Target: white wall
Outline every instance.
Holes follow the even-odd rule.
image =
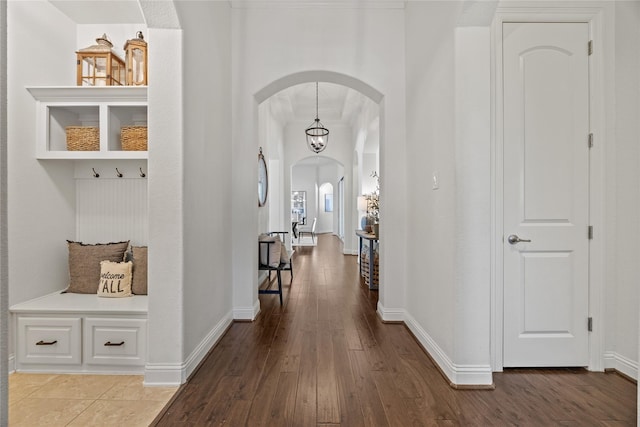
[[[460,5],[456,3],[432,2],[426,3],[408,2],[407,7],[406,37],[407,41],[407,87],[412,89],[407,92],[407,125],[408,155],[406,159],[408,192],[412,200],[407,205],[407,222],[411,224],[412,236],[407,243],[407,313],[419,329],[450,359],[455,359],[456,298],[455,287],[456,260],[455,243],[452,237],[456,235],[456,196],[455,165],[454,78],[455,74],[454,51],[454,30]],[[431,191],[431,173],[438,171],[440,178],[440,189]]]
[[[609,164],[614,166],[613,170],[608,171],[609,192],[615,199],[614,204],[607,207],[613,226],[614,234],[611,249],[611,265],[607,270],[616,275],[607,279],[606,300],[606,328],[607,334],[605,367],[618,369],[637,379],[638,361],[638,328],[637,315],[639,311],[638,292],[638,282],[640,278],[640,268],[637,242],[640,237],[640,150],[638,144],[638,136],[640,132],[640,37],[640,2],[615,2],[615,105],[615,150]]]
[[[281,124],[274,116],[268,101],[259,104],[259,145],[263,150],[267,165],[269,185],[266,203],[264,207],[258,207],[259,225],[260,233],[271,231],[290,231],[290,195],[286,194],[284,187],[284,176],[288,173],[283,164],[283,137],[283,129]]]
[[[0,316],[1,320],[0,325],[0,396],[8,396],[8,356],[9,350],[7,345],[8,339],[8,292],[7,215],[7,97],[6,91],[7,87],[7,11],[6,2],[1,2],[0,7]],[[8,425],[8,399],[4,398],[0,400],[0,425]]]
[[[184,201],[184,264],[183,299],[184,309],[182,330],[184,342],[183,361],[204,356],[214,342],[213,338],[224,331],[232,319],[232,278],[230,269],[232,237],[230,232],[232,199],[230,129],[231,114],[230,73],[230,7],[222,2],[177,2],[176,6],[182,28],[183,64],[183,111]]]
[[[156,385],[182,383],[186,375],[184,371],[185,335],[183,331],[185,306],[184,221],[184,171],[182,81],[182,63],[178,60],[182,55],[182,34],[179,30],[160,28],[150,28],[149,32],[156,42],[149,46],[148,130],[149,146],[148,176],[149,222],[148,278],[149,284],[148,343],[147,362],[145,368],[145,383]]]
[[[71,161],[39,161],[35,159],[35,102],[24,86],[75,85],[76,24],[47,2],[8,2],[8,19],[11,23],[8,28],[8,91],[8,184],[9,266],[9,301],[10,305],[65,288],[68,283],[67,252],[66,239],[75,239],[75,190],[73,178],[74,168]],[[28,268],[36,262],[39,268]]]
[[[366,153],[366,152],[362,154],[362,169],[361,167],[362,181],[361,183],[362,187],[362,194],[369,194],[377,190],[378,180],[371,175],[376,171],[380,175],[379,168],[379,161],[377,153]]]

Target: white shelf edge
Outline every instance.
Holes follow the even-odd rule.
[[[126,298],[107,298],[99,297],[95,294],[88,294],[62,293],[59,289],[58,291],[13,305],[9,309],[10,313],[15,314],[54,314],[77,313],[90,313],[97,316],[103,314],[140,315],[145,315],[148,311],[148,295],[136,295]]]
[[[98,152],[84,152],[62,151],[49,151],[44,154],[38,154],[36,158],[41,160],[52,159],[84,160],[116,160],[120,159],[124,160],[128,159],[139,160],[144,160],[148,159],[148,151],[120,151]]]
[[[124,101],[129,102],[134,101],[147,102],[147,86],[40,86],[31,86],[26,88],[35,100],[48,102],[63,101],[71,101],[78,102],[83,101],[110,102]]]

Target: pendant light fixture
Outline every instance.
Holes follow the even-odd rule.
[[[329,130],[323,126],[318,117],[318,82],[316,82],[316,117],[313,123],[305,131],[307,144],[310,150],[317,154],[323,151],[327,147],[329,136]]]

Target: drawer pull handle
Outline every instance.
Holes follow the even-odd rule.
[[[112,343],[109,341],[105,343],[104,346],[121,346],[125,344],[125,341],[123,341],[119,343]]]
[[[48,346],[53,345],[57,343],[57,340],[52,341],[50,342],[46,342],[42,340],[41,340],[36,343],[37,346],[41,346],[43,345]]]

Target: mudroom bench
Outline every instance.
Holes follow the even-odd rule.
[[[99,297],[95,294],[64,293],[58,291],[51,294],[13,305],[10,309],[14,331],[15,371],[30,372],[80,373],[109,373],[114,374],[143,373],[146,360],[148,295],[136,295],[124,298],[109,298]]]

